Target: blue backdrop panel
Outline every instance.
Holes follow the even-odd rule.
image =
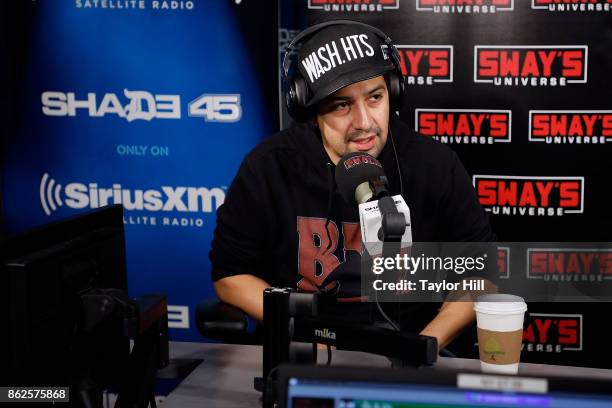
[[[22,77],[13,131],[3,135],[5,148],[2,193],[5,221],[9,233],[22,230],[108,203],[124,203],[130,295],[165,292],[169,298],[171,337],[176,340],[198,340],[193,321],[194,306],[204,298],[214,296],[210,281],[209,248],[215,221],[215,213],[244,155],[277,124],[266,107],[271,105],[254,66],[260,53],[242,25],[240,5],[230,2],[186,1],[114,1],[101,2],[40,0],[28,6],[29,41],[18,54],[22,55]]]

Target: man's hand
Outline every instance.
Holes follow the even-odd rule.
[[[474,291],[464,290],[454,291],[449,293],[438,314],[423,330],[420,334],[429,336],[436,337],[438,342],[438,349],[440,350],[447,346],[464,328],[475,320],[474,303],[473,301],[477,296],[488,293],[499,293],[499,288],[489,280],[485,278],[478,278],[484,280],[484,290],[476,293]]]
[[[473,309],[474,302],[469,301],[461,302],[444,302],[438,315],[424,328],[420,334],[437,338],[438,346],[438,350],[443,349],[447,345],[460,333],[463,328],[471,323],[475,318],[475,313]]]

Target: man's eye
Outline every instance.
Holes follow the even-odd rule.
[[[382,94],[375,94],[370,96],[373,101],[377,101],[381,99],[382,98]]]
[[[341,102],[343,103],[336,104],[334,107],[334,110],[343,110],[348,108],[349,104],[345,102]]]

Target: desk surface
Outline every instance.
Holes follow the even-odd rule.
[[[241,407],[260,407],[259,399],[261,394],[253,389],[253,378],[261,375],[262,347],[258,346],[173,342],[170,346],[170,358],[191,358],[204,360],[164,401],[163,408],[218,407],[236,408]],[[612,370],[520,363],[519,374],[540,375],[566,375],[574,377],[588,377],[608,379],[612,380]],[[386,357],[364,353],[337,350],[333,352],[332,365],[371,366],[385,367],[391,364]],[[465,369],[478,370],[480,366],[479,360],[441,357],[434,366],[421,368],[425,370],[446,369]],[[324,363],[328,357],[325,351],[318,353],[319,363]]]

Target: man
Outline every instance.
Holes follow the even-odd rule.
[[[351,285],[350,277],[358,275],[361,247],[358,209],[344,202],[334,184],[333,169],[343,155],[352,152],[367,152],[380,161],[387,174],[392,195],[402,192],[411,212],[413,241],[418,242],[489,241],[494,239],[486,214],[479,205],[468,175],[454,152],[441,144],[417,134],[397,118],[389,102],[397,96],[397,83],[391,83],[399,67],[389,57],[389,46],[379,33],[359,24],[333,24],[322,28],[306,38],[298,56],[299,72],[297,81],[303,81],[300,99],[305,99],[300,117],[308,119],[268,138],[246,156],[229,190],[224,205],[218,209],[217,225],[210,255],[215,289],[220,299],[238,307],[257,319],[263,320],[263,290],[270,286],[294,288],[303,291],[325,291],[345,300],[355,299],[360,285]],[[435,317],[416,305],[410,305],[401,317],[408,322],[402,326],[437,338],[439,347],[443,349],[474,317],[472,302],[445,302]],[[335,315],[346,321],[373,322],[382,320],[371,304],[340,302]]]

